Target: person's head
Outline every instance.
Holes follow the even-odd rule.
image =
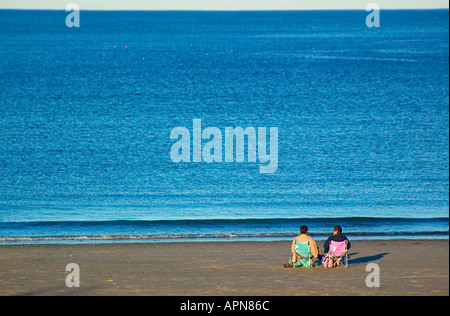
[[[300,228],[300,233],[303,234],[307,234],[308,232],[308,227],[306,225],[302,225]]]
[[[342,233],[342,230],[341,226],[337,225],[335,227],[334,225],[333,234],[338,234]]]

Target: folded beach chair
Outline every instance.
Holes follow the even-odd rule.
[[[298,260],[294,265],[294,267],[301,267],[301,266],[309,268],[313,267],[313,259],[312,261],[313,256],[310,252],[310,247],[309,242],[305,241],[307,242],[301,242],[303,243],[296,242],[295,248],[295,252],[298,258]]]
[[[346,241],[338,242],[334,241],[330,241],[329,250],[328,254],[325,257],[322,262],[324,267],[330,268],[333,267],[341,266],[347,268],[348,266],[348,256],[347,243]]]

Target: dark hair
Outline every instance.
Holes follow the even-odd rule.
[[[308,230],[308,227],[306,225],[302,225],[300,228],[301,235],[302,234],[307,234]]]
[[[334,227],[334,231],[339,232],[337,233],[342,233],[342,229],[341,226],[337,225],[335,226]]]

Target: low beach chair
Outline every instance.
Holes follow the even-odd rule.
[[[298,258],[297,263],[294,264],[294,267],[305,267],[309,268],[313,267],[313,259],[312,261],[313,256],[310,251],[310,246],[308,241],[300,243],[301,242],[296,242],[295,248],[295,252]]]
[[[338,242],[334,241],[330,241],[329,251],[328,253],[323,260],[323,265],[328,268],[341,266],[347,268],[348,266],[348,256],[347,243],[346,241]]]

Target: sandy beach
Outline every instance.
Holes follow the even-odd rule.
[[[396,241],[353,241],[349,261],[349,268],[326,269],[320,266],[312,269],[282,267],[290,255],[290,242],[177,243],[96,244],[74,245],[10,245],[0,246],[0,296],[18,295],[45,296],[50,295],[98,295],[119,296],[123,295],[176,296],[285,296],[312,295],[345,295],[366,296],[391,295],[414,296],[434,296],[449,295],[449,240],[433,241],[400,240]],[[66,267],[69,263],[76,263],[80,269],[80,287],[67,288],[65,281],[67,276]],[[376,263],[380,268],[380,287],[367,287],[366,280],[371,271],[367,272],[365,267],[370,263]]]

